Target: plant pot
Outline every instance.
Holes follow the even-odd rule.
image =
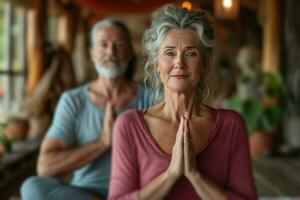
[[[18,119],[16,120],[14,120],[10,123],[4,128],[4,132],[6,136],[9,140],[24,140],[27,136],[27,135],[29,128],[29,124],[28,120]]]
[[[262,132],[256,131],[251,134],[249,139],[250,145],[250,152],[252,156],[265,156],[270,154],[273,148],[274,142],[274,134],[269,132]]]
[[[2,143],[0,143],[0,159],[1,161],[4,156],[6,152],[6,145]]]

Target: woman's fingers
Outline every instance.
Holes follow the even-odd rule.
[[[193,143],[190,131],[189,122],[189,120],[187,119],[185,119],[184,126],[184,146],[183,150],[184,152],[184,158],[185,170],[191,170],[192,167],[194,167],[195,157],[193,149]]]
[[[176,142],[177,142],[182,145],[179,146],[182,146],[183,140],[184,126],[184,118],[185,117],[181,116],[180,122],[176,137]]]
[[[174,146],[173,147],[173,154],[177,156],[175,157],[178,157],[178,161],[182,156],[183,158],[183,131],[184,123],[184,119],[182,116],[180,122],[176,137]]]
[[[183,147],[184,151],[184,159],[185,167],[186,169],[189,165],[190,154],[189,149],[190,151],[189,130],[188,121],[189,120],[185,119],[184,124],[184,146],[183,144],[184,148]]]
[[[181,136],[179,136],[181,132],[182,133],[183,133],[184,123],[184,117],[182,116],[181,115],[179,127],[177,132],[176,139]]]
[[[181,116],[180,121],[179,127],[176,135],[175,142],[173,149],[173,151],[176,151],[183,152],[183,133],[184,135],[183,131],[184,133],[183,127],[184,129],[184,120],[183,116]]]
[[[176,138],[172,151],[172,157],[171,162],[169,167],[169,171],[176,179],[182,175],[183,175],[183,169],[184,171],[183,164],[184,166],[183,155],[183,135],[184,119],[185,118],[181,117],[179,127],[177,133]]]

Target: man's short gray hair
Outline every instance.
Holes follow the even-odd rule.
[[[159,9],[153,13],[152,18],[151,27],[145,31],[143,40],[144,46],[144,50],[147,57],[145,64],[145,83],[150,85],[154,90],[156,94],[156,102],[161,101],[164,97],[163,85],[156,71],[155,67],[158,61],[158,56],[159,48],[161,43],[164,39],[168,31],[172,29],[190,29],[196,33],[200,40],[200,46],[203,51],[206,70],[208,73],[209,69],[207,60],[212,51],[213,47],[215,43],[215,36],[214,31],[213,24],[210,17],[206,11],[198,9],[199,10],[189,10],[169,4],[167,4]],[[207,75],[204,77],[202,77],[197,86],[197,98],[202,101],[208,98],[209,93],[207,82]],[[204,95],[206,92],[208,95]]]
[[[116,19],[112,18],[106,18],[98,22],[94,25],[93,26],[90,34],[90,38],[91,46],[95,46],[94,45],[96,42],[96,38],[98,30],[102,28],[107,26],[111,26],[119,28],[125,33],[128,39],[128,43],[131,49],[131,39],[130,32],[126,25],[122,22]]]

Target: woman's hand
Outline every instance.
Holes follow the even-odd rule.
[[[180,122],[176,137],[176,140],[172,150],[172,156],[170,164],[167,173],[168,171],[168,176],[175,179],[176,180],[181,176],[184,174],[184,166],[183,149],[184,129],[184,117],[182,116],[180,120]]]
[[[195,177],[195,176],[198,172],[193,145],[191,134],[190,135],[189,120],[186,118],[184,118],[184,140],[183,144],[184,160],[184,175],[189,181],[193,181],[191,179]]]
[[[111,147],[112,139],[112,132],[113,126],[115,119],[115,115],[113,107],[114,106],[110,103],[112,102],[107,102],[106,107],[106,111],[104,119],[102,133],[100,137],[100,141],[105,147],[109,148]]]
[[[182,116],[180,122],[180,123],[176,137],[176,139],[172,152],[172,157],[169,168],[168,169],[168,173],[169,175],[177,180],[180,176],[184,175],[188,180],[193,181],[191,180],[198,172],[198,170],[196,165],[195,154],[193,148],[192,138],[191,137],[189,125],[189,120],[186,118]]]

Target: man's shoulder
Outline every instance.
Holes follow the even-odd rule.
[[[74,88],[69,89],[63,92],[63,95],[68,96],[76,97],[77,96],[81,96],[86,93],[84,92],[87,90],[88,84],[83,84],[85,85],[78,86]]]
[[[87,84],[86,84],[84,85],[83,85],[73,88],[67,90],[62,93],[61,98],[68,101],[82,101],[86,99],[87,95]]]
[[[69,89],[63,92],[60,98],[59,103],[65,107],[68,107],[76,110],[82,108],[80,107],[84,107],[85,103],[87,100],[87,94],[85,90],[86,90],[87,85],[83,85],[75,88]]]
[[[139,95],[139,100],[143,102],[142,103],[143,105],[141,107],[145,108],[153,106],[155,104],[154,93],[153,89],[150,88],[145,86],[144,84],[138,84],[139,92],[138,97]]]

